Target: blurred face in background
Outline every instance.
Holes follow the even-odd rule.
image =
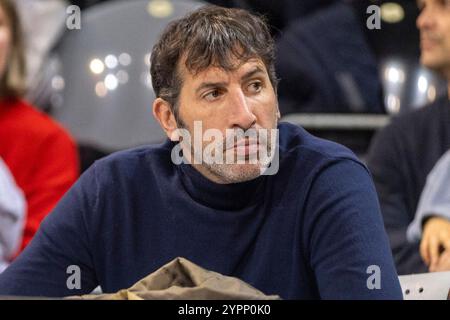
[[[0,77],[3,78],[7,67],[7,62],[9,57],[11,42],[11,29],[9,20],[0,1]]]
[[[450,0],[418,0],[417,2],[421,12],[417,20],[417,26],[420,32],[421,63],[425,66],[441,73],[448,79],[450,79]]]

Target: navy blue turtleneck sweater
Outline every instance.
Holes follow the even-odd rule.
[[[130,286],[176,257],[184,257],[205,268],[227,275],[238,277],[267,294],[277,294],[286,299],[373,299],[402,298],[401,291],[383,225],[376,194],[368,171],[349,150],[339,145],[313,137],[301,128],[288,124],[280,124],[280,168],[276,175],[259,177],[244,183],[220,185],[210,181],[189,165],[173,165],[170,156],[172,142],[117,153],[95,163],[78,181],[41,225],[40,229],[30,245],[0,277],[0,295],[45,296],[53,297],[88,293],[99,284],[105,292],[114,292]],[[69,289],[66,283],[70,274],[67,268],[72,265],[79,266],[81,271],[81,289]]]

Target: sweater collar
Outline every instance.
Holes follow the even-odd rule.
[[[190,164],[181,164],[176,167],[180,175],[183,186],[192,199],[209,207],[221,210],[238,210],[254,204],[263,196],[263,192],[266,179],[266,176],[261,176],[249,181],[239,183],[225,184],[218,184],[208,179]]]

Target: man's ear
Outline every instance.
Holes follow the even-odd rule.
[[[177,124],[169,102],[161,98],[156,98],[154,102],[152,107],[153,115],[160,125],[165,132],[169,139],[173,141],[178,141],[177,134]]]

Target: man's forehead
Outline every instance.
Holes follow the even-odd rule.
[[[207,67],[207,68],[196,73],[189,72],[185,66],[182,74],[187,75],[190,80],[195,82],[214,81],[219,79],[225,80],[225,78],[232,76],[237,77],[241,77],[245,76],[249,72],[259,70],[264,73],[268,73],[267,72],[265,65],[261,59],[253,58],[246,61],[237,61],[234,64],[234,68],[230,70],[226,70],[219,66],[214,65]]]

